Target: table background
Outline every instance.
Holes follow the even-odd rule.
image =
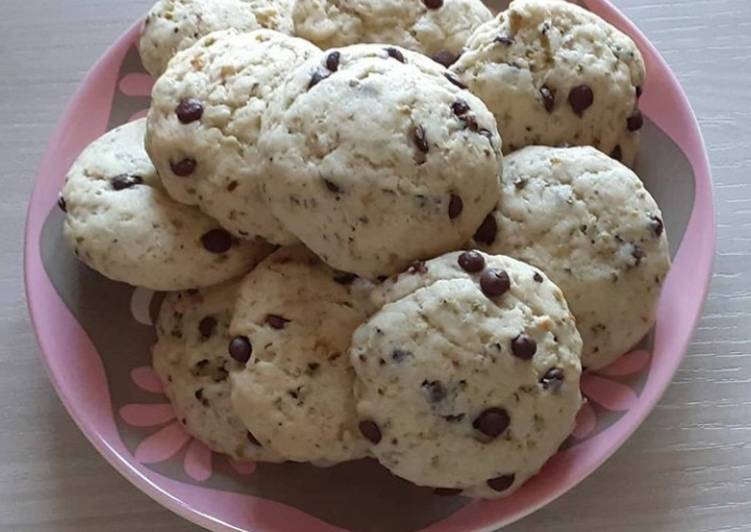
[[[696,111],[708,148],[713,169],[718,217],[718,251],[711,291],[695,339],[672,385],[654,412],[621,450],[581,485],[537,513],[506,529],[512,532],[533,530],[558,531],[751,531],[751,178],[751,0],[614,0],[656,45],[679,77]],[[197,530],[137,491],[102,459],[78,431],[54,393],[40,361],[23,294],[22,249],[25,210],[41,155],[67,101],[92,64],[131,22],[147,10],[152,0],[1,0],[0,21],[0,271],[0,530],[130,531],[143,529],[179,531]]]

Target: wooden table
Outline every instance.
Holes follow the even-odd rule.
[[[718,253],[712,289],[692,347],[669,390],[652,415],[620,451],[581,485],[534,515],[508,528],[512,531],[751,531],[751,0],[615,0],[658,47],[683,83],[701,124],[712,161],[718,216]],[[25,210],[39,161],[48,139],[71,94],[95,60],[118,35],[149,7],[151,0],[2,0],[0,59],[0,247],[0,530],[68,530],[72,531],[195,530],[193,526],[156,504],[129,484],[101,458],[79,432],[57,398],[40,362],[23,295],[22,248]]]

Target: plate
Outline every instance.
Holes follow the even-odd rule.
[[[50,378],[71,416],[94,446],[121,474],[158,502],[195,523],[215,530],[412,531],[492,530],[523,517],[564,493],[590,474],[621,446],[650,412],[670,382],[688,346],[704,300],[711,275],[715,241],[712,190],[707,156],[694,114],[674,75],[647,38],[607,0],[578,0],[581,4],[632,36],[643,52],[649,75],[640,104],[646,119],[637,171],[662,208],[674,262],[659,302],[657,325],[649,338],[609,367],[582,377],[582,390],[588,400],[577,417],[576,430],[543,470],[510,498],[478,502],[461,497],[441,497],[392,476],[368,459],[323,469],[301,464],[238,464],[216,454],[183,432],[150,366],[149,347],[154,340],[152,323],[161,295],[104,279],[76,261],[61,239],[62,212],[55,205],[68,166],[88,143],[115,126],[144,115],[153,81],[143,70],[135,47],[139,24],[135,24],[100,58],[75,95],[46,151],[28,210],[25,250],[26,291],[31,315]]]

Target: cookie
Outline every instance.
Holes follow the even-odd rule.
[[[396,2],[381,0],[295,0],[292,17],[296,34],[325,49],[361,43],[386,43],[398,46],[433,57],[444,64],[450,64],[460,53],[467,39],[480,24],[492,19],[492,14],[480,0],[435,0]]]
[[[333,268],[369,277],[398,272],[416,259],[430,257],[460,246],[471,235],[498,198],[501,161],[500,139],[492,116],[481,101],[462,88],[446,69],[422,55],[391,46],[363,44],[329,51],[320,59],[309,60],[297,69],[274,96],[260,137],[261,150],[273,155],[264,188],[273,212],[284,226]]]
[[[292,33],[291,0],[158,0],[148,13],[142,29],[139,44],[139,51],[145,70],[157,78],[166,70],[168,63],[177,52],[186,48],[211,32],[233,28],[239,31],[250,31],[262,28],[272,29],[288,34]]]
[[[507,156],[504,166],[504,181],[499,205],[482,226],[475,238],[475,244],[492,253],[506,254],[542,268],[563,291],[573,313],[584,342],[582,365],[589,369],[597,369],[607,365],[636,344],[652,328],[661,287],[670,266],[669,249],[660,209],[636,175],[628,168],[590,147],[561,148],[529,147]]]
[[[176,55],[155,85],[152,94],[152,104],[148,116],[146,147],[167,191],[178,201],[198,206],[236,236],[246,238],[257,235],[277,244],[288,244],[296,242],[295,238],[281,227],[260,192],[259,181],[265,172],[267,157],[257,147],[261,124],[270,96],[291,68],[321,52],[311,43],[270,30],[259,30],[247,33],[228,30],[213,33]]]
[[[217,222],[194,208],[174,202],[162,188],[154,168],[144,150],[145,118],[110,131],[84,149],[69,171],[63,188],[61,204],[65,206],[64,236],[78,258],[93,269],[111,279],[156,290],[178,290],[212,285],[245,273],[272,250],[271,245],[259,240],[239,241],[219,226]]]
[[[235,356],[247,362],[245,369],[232,375],[234,406],[246,425],[259,441],[287,459],[295,461],[310,461],[318,465],[329,465],[366,456],[367,444],[357,430],[352,388],[354,373],[346,355],[352,332],[365,318],[369,310],[369,283],[332,270],[302,246],[278,249],[244,279],[231,326]]]
[[[239,419],[231,403],[230,372],[241,368],[241,364],[230,357],[227,348],[230,338],[228,330],[239,288],[239,282],[230,282],[205,289],[170,293],[163,301],[156,325],[157,341],[153,348],[153,366],[163,384],[163,388],[185,430],[213,450],[241,461],[249,460],[279,462],[284,460],[268,448],[261,446]]]
[[[581,401],[579,389],[581,340],[560,289],[539,270],[511,258],[472,251],[450,253],[426,262],[383,285],[375,299],[386,304],[354,333],[349,354],[358,377],[355,389],[360,430],[373,444],[370,452],[393,473],[416,484],[488,499],[509,495],[537,472],[571,432]]]
[[[452,67],[454,74],[486,103],[495,116],[504,141],[504,153],[529,145],[590,145],[629,165],[633,164],[637,153],[643,118],[638,109],[638,101],[645,79],[645,66],[639,50],[631,39],[597,16],[574,4],[560,0],[514,0],[508,10],[478,28],[468,41],[464,53]]]

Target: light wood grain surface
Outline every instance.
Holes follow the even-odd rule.
[[[507,529],[511,531],[751,531],[751,0],[615,0],[657,46],[682,82],[698,116],[712,161],[718,217],[718,252],[711,292],[693,344],[670,389],[647,421],[617,454],[578,487],[540,511]],[[23,295],[22,248],[25,210],[43,149],[71,94],[95,60],[118,35],[149,7],[150,0],[2,0],[0,12],[0,323],[0,530],[112,531],[197,529],[141,494],[108,465],[78,431],[54,393],[40,362]]]

